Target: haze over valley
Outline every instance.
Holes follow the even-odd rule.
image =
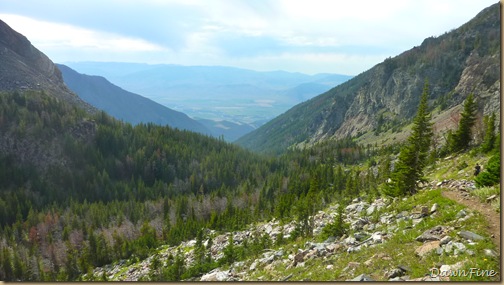
[[[86,62],[69,62],[65,64],[79,72],[85,74],[103,76],[115,84],[129,91],[139,94],[175,110],[182,112],[193,118],[198,118],[210,120],[224,120],[236,123],[244,123],[256,127],[288,110],[292,106],[309,99],[330,89],[351,78],[352,76],[332,74],[322,74],[310,75],[282,71],[270,72],[263,72],[229,67],[205,66],[154,65],[126,63]]]

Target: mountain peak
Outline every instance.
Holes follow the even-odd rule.
[[[56,97],[72,104],[83,108],[94,113],[95,109],[83,101],[69,90],[64,83],[60,71],[48,57],[32,45],[30,41],[24,36],[14,30],[0,19],[0,61],[2,64],[0,67],[0,91],[27,90],[42,90]]]

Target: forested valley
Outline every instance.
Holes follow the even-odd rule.
[[[309,217],[333,201],[347,203],[357,196],[364,196],[371,200],[383,194],[398,196],[412,194],[393,183],[382,186],[388,178],[405,181],[408,174],[397,170],[392,173],[392,162],[400,151],[398,166],[407,154],[408,142],[382,147],[375,145],[360,146],[350,138],[338,141],[326,141],[304,150],[292,149],[278,158],[258,155],[223,141],[190,132],[149,124],[131,125],[114,119],[102,112],[92,116],[43,92],[5,92],[0,98],[0,129],[4,135],[1,142],[4,146],[16,138],[19,145],[12,146],[13,152],[0,158],[0,233],[0,279],[33,281],[78,280],[93,268],[128,258],[142,260],[162,244],[173,245],[200,235],[203,228],[224,231],[238,230],[253,222],[275,218],[281,221],[296,220],[298,226],[291,240],[311,234]],[[498,152],[500,139],[495,133],[495,116],[486,116],[487,134],[478,142],[459,146],[462,131],[450,133],[447,145],[431,151],[429,145],[423,152],[424,165],[434,163],[438,157],[470,148],[475,152]],[[474,106],[468,106],[469,122],[462,123],[468,132],[474,124]],[[205,272],[200,268],[188,272],[186,278]],[[16,151],[27,153],[25,159],[17,160]],[[217,266],[216,261],[207,261],[206,270]],[[413,189],[417,179],[421,179],[421,172],[414,174]],[[29,148],[38,150],[30,159]],[[60,153],[50,155],[56,147]],[[490,185],[495,182],[495,177],[490,177]],[[425,100],[423,111],[428,112]],[[35,160],[42,155],[43,161]]]
[[[266,276],[266,280],[304,280],[310,270],[322,275],[319,280],[339,280],[353,276],[352,264],[368,268],[359,258],[377,261],[371,271],[380,275],[377,279],[392,279],[388,273],[402,264],[421,264],[424,268],[405,270],[414,277],[424,276],[430,266],[440,267],[468,260],[466,265],[494,269],[500,266],[497,254],[484,255],[496,246],[480,214],[471,212],[460,218],[461,206],[441,195],[466,191],[439,189],[453,182],[470,186],[472,192],[480,191],[481,205],[500,211],[500,99],[500,5],[495,3],[466,24],[437,38],[427,38],[420,46],[388,59],[345,83],[294,107],[238,141],[241,146],[204,135],[149,123],[134,125],[118,120],[88,104],[67,88],[58,68],[23,36],[0,21],[0,226],[0,281],[87,281],[107,278],[104,267],[138,264],[147,259],[148,275],[137,275],[134,280],[197,280],[218,267],[226,269],[240,261],[249,269],[267,251],[274,259],[273,248],[286,247],[279,255],[286,261],[279,268],[290,275]],[[369,257],[344,250],[377,236],[380,243],[390,238],[389,249],[389,268],[383,267],[373,251],[386,247],[367,248]],[[451,229],[438,238],[437,252],[426,258],[415,255],[416,249],[430,244],[414,238],[433,227]],[[280,228],[289,224],[288,238],[280,229],[274,240],[266,233],[255,231],[235,245],[233,232],[243,231],[253,224],[273,222]],[[309,260],[311,264],[303,264],[308,255],[314,256],[312,242],[332,239],[331,247],[340,246],[340,253]],[[466,249],[466,255],[459,255],[440,247],[440,238],[451,238]],[[159,249],[183,244],[189,240],[195,243],[159,260]],[[314,216],[332,206],[333,221],[315,225]],[[459,229],[477,231],[482,241],[471,244],[458,233]],[[363,218],[376,221],[372,228],[364,232],[349,226]],[[218,254],[210,254],[212,239],[225,235]],[[475,177],[471,170],[478,161],[482,172]],[[367,212],[380,199],[384,209]],[[359,259],[340,264],[340,258],[349,257]],[[418,216],[416,227],[408,217]],[[429,211],[434,202],[440,210]],[[191,262],[185,263],[185,256],[191,256]],[[351,209],[360,206],[360,214]]]
[[[4,135],[2,145],[15,138],[22,144],[12,147],[14,153],[2,157],[0,171],[1,280],[74,280],[92,268],[129,257],[145,258],[151,250],[162,244],[174,245],[183,240],[195,237],[200,229],[207,228],[225,231],[238,229],[252,222],[271,218],[288,219],[293,215],[299,217],[300,221],[335,199],[349,199],[360,192],[377,195],[377,184],[386,178],[386,172],[362,172],[357,166],[363,163],[375,165],[369,158],[383,150],[373,146],[361,147],[350,139],[324,143],[305,151],[293,150],[280,157],[269,157],[257,155],[225,142],[190,132],[149,124],[132,125],[115,120],[103,112],[93,116],[41,92],[10,92],[0,96],[0,127]],[[38,158],[45,150],[60,149],[58,155],[44,155],[44,161],[33,162],[16,160],[15,150],[28,153],[30,148],[39,149],[33,156]]]

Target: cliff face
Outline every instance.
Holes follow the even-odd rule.
[[[425,81],[429,81],[430,89],[429,102],[431,106],[441,108],[441,113],[461,104],[470,93],[474,93],[481,113],[500,112],[500,4],[494,4],[481,12],[473,19],[459,28],[446,33],[436,38],[432,37],[424,40],[422,44],[393,58],[389,58],[365,72],[319,96],[296,106],[262,127],[238,140],[238,143],[253,150],[267,152],[273,150],[278,153],[284,151],[287,147],[304,142],[312,143],[330,138],[338,139],[378,130],[383,122],[393,125],[400,125],[411,119],[415,114]]]
[[[38,90],[44,91],[58,98],[85,109],[94,113],[95,109],[83,101],[69,90],[64,83],[61,73],[52,61],[44,54],[34,47],[26,37],[13,30],[4,22],[0,20],[0,61],[2,64],[0,66],[0,91],[29,90]]]

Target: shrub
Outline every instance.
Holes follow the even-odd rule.
[[[490,186],[500,183],[500,152],[498,152],[490,158],[483,172],[480,173],[475,179],[476,185],[477,187]]]

